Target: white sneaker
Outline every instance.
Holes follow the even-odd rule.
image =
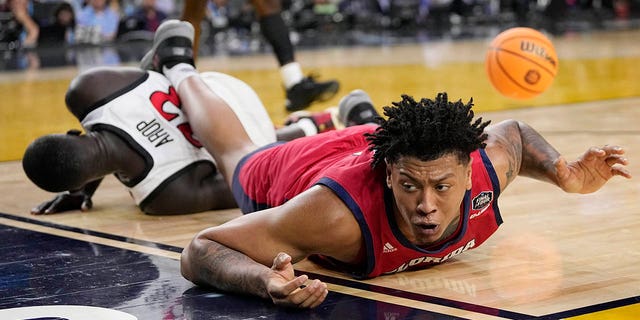
[[[185,62],[194,65],[193,54],[193,50],[194,28],[189,22],[172,19],[173,20],[167,20],[161,24],[155,32],[153,45],[150,51],[148,51],[142,59],[140,65],[141,69],[154,70],[162,73],[162,67],[166,65],[170,67],[178,63]]]
[[[375,123],[375,119],[380,116],[375,108],[371,99],[367,93],[361,89],[357,89],[352,91],[341,99],[338,105],[338,118],[341,123],[348,127],[351,126],[369,123]]]

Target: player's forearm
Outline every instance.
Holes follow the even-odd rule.
[[[247,256],[237,251],[207,239],[200,238],[196,238],[184,250],[181,257],[181,271],[183,276],[187,279],[198,285],[209,286],[226,291],[254,295],[264,298],[268,298],[266,287],[266,278],[270,272],[270,268],[256,262]]]
[[[560,155],[558,151],[550,144],[535,130],[528,125],[522,122],[517,122],[520,134],[522,150],[521,155],[521,166],[519,174],[539,180],[557,184],[556,177],[556,172],[554,163]]]
[[[90,197],[92,197],[95,192],[99,186],[103,178],[100,178],[89,182],[83,186],[80,190],[75,190],[81,192]],[[72,193],[75,191],[71,191]]]

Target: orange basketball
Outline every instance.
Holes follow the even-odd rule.
[[[516,99],[530,99],[544,92],[552,83],[557,73],[559,63],[555,49],[551,41],[539,31],[530,28],[518,27],[504,31],[494,38],[490,44],[486,57],[485,66],[490,82],[502,95]]]

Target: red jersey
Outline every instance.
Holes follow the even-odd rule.
[[[232,187],[236,200],[241,210],[245,213],[252,212],[280,205],[314,185],[325,175],[325,171],[332,167],[346,165],[354,158],[351,154],[367,151],[368,145],[363,134],[372,132],[377,127],[372,125],[365,125],[331,131],[318,135],[301,138],[285,143],[278,143],[266,146],[244,157],[237,166]]]
[[[326,257],[312,257],[313,261],[331,262],[349,270],[355,277],[366,278],[413,269],[424,268],[430,265],[441,263],[467,250],[477,247],[496,231],[502,222],[497,205],[499,182],[491,163],[483,149],[472,152],[472,188],[466,192],[461,208],[461,224],[456,234],[446,242],[434,248],[421,248],[411,244],[400,231],[394,219],[392,193],[386,186],[384,165],[372,170],[371,165],[372,153],[368,149],[368,143],[362,134],[372,132],[377,127],[367,125],[347,128],[293,141],[256,152],[243,160],[236,171],[233,189],[244,213],[280,205],[296,195],[317,184],[330,188],[349,208],[360,226],[365,245],[363,263],[356,270]]]

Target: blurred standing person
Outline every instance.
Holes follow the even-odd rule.
[[[114,40],[117,34],[120,17],[118,13],[110,7],[110,0],[88,0],[87,3],[78,14],[76,32],[77,42],[82,43],[88,43],[97,44],[111,42]]]
[[[67,2],[61,2],[54,11],[54,19],[52,24],[41,28],[38,40],[39,46],[58,46],[61,44],[72,44],[74,43],[75,15],[74,10],[71,4]]]
[[[36,47],[40,29],[36,22],[32,18],[29,12],[29,0],[0,0],[0,43],[7,45],[6,49],[29,48]]]
[[[305,109],[315,101],[324,101],[332,98],[338,92],[339,84],[336,80],[316,81],[314,76],[305,76],[299,63],[295,61],[294,48],[289,36],[289,30],[281,15],[282,7],[281,0],[250,0],[256,10],[261,32],[265,39],[272,47],[278,61],[281,75],[286,93],[286,110],[290,112]],[[190,0],[184,2],[182,19],[191,23],[196,31],[196,37],[194,41],[194,52],[197,52],[200,30],[200,24],[206,13],[207,0]]]

